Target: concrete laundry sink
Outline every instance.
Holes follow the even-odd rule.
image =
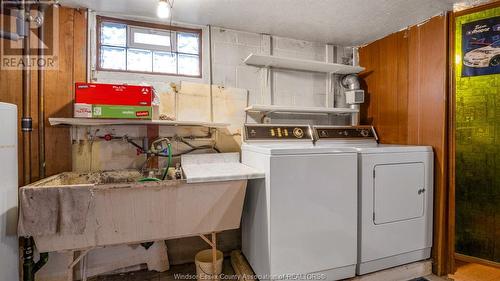
[[[109,245],[128,244],[190,236],[239,228],[246,187],[248,178],[264,177],[261,173],[247,170],[247,174],[239,174],[235,177],[214,175],[217,179],[206,177],[204,182],[198,177],[194,183],[189,183],[189,177],[185,180],[173,180],[154,182],[137,182],[142,176],[138,171],[129,170],[87,173],[65,172],[20,188],[20,209],[19,236],[33,236],[37,247],[40,252],[87,249]],[[221,155],[221,159],[227,163],[228,158]]]

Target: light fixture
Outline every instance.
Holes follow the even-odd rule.
[[[170,17],[171,15],[171,8],[170,4],[168,0],[159,0],[157,8],[157,16],[160,18],[165,19]]]

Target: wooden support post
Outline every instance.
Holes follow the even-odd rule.
[[[82,268],[81,272],[82,276],[82,281],[87,281],[87,269],[88,259],[88,255],[85,255],[82,260],[81,264]]]
[[[74,263],[75,253],[76,252],[72,251],[70,253],[70,257],[68,261],[68,265],[66,273],[66,281],[73,281],[74,279],[73,272],[73,268],[72,264]]]
[[[255,278],[255,274],[246,259],[243,255],[241,251],[237,250],[233,250],[231,253],[231,264],[235,272],[238,277],[238,281],[252,281],[256,280]]]
[[[217,246],[216,237],[216,233],[214,232],[213,231],[211,235],[212,237],[212,245],[213,243],[212,250],[212,280],[218,280],[216,270],[217,252]]]
[[[211,235],[211,240],[208,239],[205,235],[201,234],[199,235],[205,242],[211,246],[212,250],[212,280],[217,280],[219,279],[216,273],[217,265],[216,267],[217,261],[217,247],[216,236],[216,232],[212,232]]]
[[[94,248],[90,248],[79,252],[78,258],[77,256],[75,260],[75,253],[73,250],[72,252],[68,267],[67,268],[67,281],[72,281],[74,280],[74,276],[73,272],[74,266],[76,266],[83,258],[85,262],[81,265],[84,267],[84,280],[82,281],[86,281],[86,261],[85,259],[89,251]]]

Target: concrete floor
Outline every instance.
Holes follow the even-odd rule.
[[[184,265],[179,265],[171,266],[170,270],[162,273],[144,270],[123,274],[110,275],[91,278],[88,281],[167,281],[190,280],[197,280],[195,275],[196,269],[194,264],[186,264]],[[223,281],[237,280],[237,278],[232,267],[229,259],[225,259],[223,269],[224,278]],[[451,279],[444,279],[433,275],[425,276],[425,278],[430,281],[454,281]],[[475,280],[455,280],[458,281],[477,281]],[[385,280],[376,280],[379,281],[387,281]],[[407,281],[405,280],[397,280],[400,281]],[[493,281],[492,279],[487,281]]]
[[[100,276],[92,278],[89,278],[89,281],[158,281],[191,280],[196,280],[196,269],[195,264],[191,263],[192,264],[178,265],[171,266],[170,270],[162,273],[157,272],[153,271],[142,270],[129,273],[112,275]],[[229,259],[225,259],[223,267],[224,281],[236,280],[238,279],[234,272]]]

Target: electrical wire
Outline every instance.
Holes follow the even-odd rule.
[[[126,141],[140,150],[143,151],[143,148],[132,140],[130,139],[126,136],[124,136],[123,139],[126,140]]]
[[[181,137],[180,136],[177,140],[190,147],[190,148],[197,149],[211,149],[219,153],[221,152],[215,147],[215,143],[214,145],[207,145],[199,146],[195,146],[187,141],[186,140],[185,138]]]
[[[180,153],[174,154],[172,154],[172,157],[179,157],[185,154],[187,154],[191,153],[195,151],[201,150],[205,150],[210,149],[218,153],[220,153],[220,152],[217,148],[211,147],[201,147],[197,148],[194,148],[186,150]],[[168,157],[168,155],[163,154],[159,154],[155,156],[162,157]]]

